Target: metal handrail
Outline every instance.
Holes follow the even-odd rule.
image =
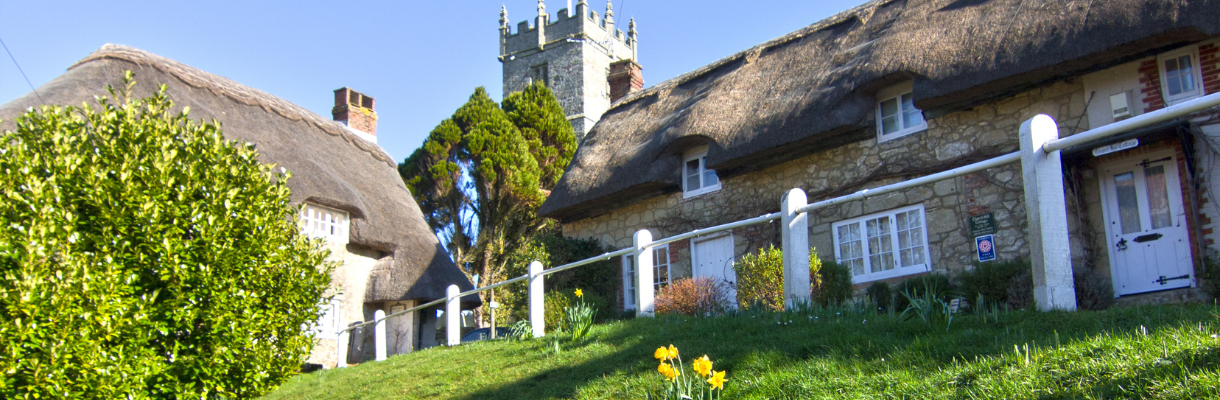
[[[1064,138],[1048,141],[1041,146],[1041,150],[1048,153],[1116,135],[1142,127],[1169,120],[1220,105],[1220,92],[1171,106]],[[879,187],[812,203],[797,209],[798,213],[807,212],[831,206],[908,189],[1003,165],[1021,161],[1020,151],[894,184]],[[776,212],[753,218],[695,230],[642,244],[642,248],[651,248],[690,238],[728,230],[739,227],[776,220],[782,218],[782,213]],[[625,248],[541,271],[540,277],[615,257],[633,253],[635,248]],[[369,325],[397,316],[444,303],[448,298],[442,298],[373,320],[351,325],[342,329],[338,333]],[[458,298],[529,279],[529,273],[505,281],[459,293]]]
[[[1220,105],[1220,92],[1195,99],[1120,121],[1067,137],[1046,142],[1042,146],[1042,151],[1048,153],[1069,148],[1077,145],[1131,131],[1135,129],[1165,121]]]
[[[1008,154],[944,171],[873,189],[866,189],[855,193],[817,202],[798,208],[796,212],[807,212],[826,207],[856,200],[863,200],[867,198],[890,193],[915,187],[1003,165],[1021,161],[1020,151]]]

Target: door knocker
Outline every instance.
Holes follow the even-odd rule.
[[[1124,238],[1119,241],[1116,245],[1118,251],[1123,251],[1127,249],[1127,242]]]

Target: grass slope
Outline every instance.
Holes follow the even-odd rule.
[[[664,316],[596,325],[589,339],[577,342],[560,341],[561,352],[554,353],[552,339],[485,342],[450,348],[435,348],[350,368],[322,371],[293,378],[265,399],[585,398],[642,398],[660,386],[653,349],[674,343],[688,367],[692,359],[707,353],[717,370],[728,370],[725,398],[792,399],[843,398],[892,398],[947,399],[1004,398],[1017,399],[1220,398],[1220,324],[1217,307],[1205,305],[1115,309],[1102,312],[1005,312],[986,318],[974,315],[958,316],[948,333],[917,320],[903,321],[894,316],[831,309],[783,313],[748,313],[712,318]]]

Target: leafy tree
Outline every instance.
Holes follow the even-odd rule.
[[[509,94],[501,108],[490,98],[482,87],[477,88],[468,101],[434,129],[421,147],[399,165],[399,173],[419,204],[429,225],[447,242],[449,251],[468,274],[479,274],[487,285],[499,280],[514,250],[524,247],[546,223],[536,214],[547,193],[555,186],[571,159],[576,147],[575,135],[558,102],[544,85],[537,83],[522,91]]]
[[[134,83],[129,72],[125,92],[100,98],[95,107],[42,107],[16,119],[16,129],[0,136],[0,292],[0,398],[252,398],[267,392],[297,371],[313,340],[302,328],[320,317],[318,305],[330,279],[319,242],[300,236],[294,219],[299,210],[290,204],[287,174],[274,174],[269,166],[259,164],[254,147],[225,141],[218,124],[189,121],[186,110],[175,114],[164,87],[150,98],[135,101],[128,96]]]

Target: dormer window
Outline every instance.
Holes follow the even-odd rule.
[[[301,233],[312,237],[321,238],[329,242],[344,244],[348,243],[349,220],[348,213],[340,210],[306,203],[302,211],[301,221],[302,229]]]
[[[1166,104],[1171,104],[1195,98],[1201,95],[1201,79],[1195,47],[1190,47],[1179,51],[1168,53],[1158,57],[1161,75],[1162,90]]]
[[[913,106],[913,85],[910,81],[884,90],[878,93],[877,120],[878,135],[879,141],[885,141],[928,129],[921,110]]]
[[[706,161],[708,146],[703,146],[687,152],[684,157],[683,176],[684,198],[688,198],[694,196],[715,191],[721,188],[720,182],[715,171],[706,167]]]

